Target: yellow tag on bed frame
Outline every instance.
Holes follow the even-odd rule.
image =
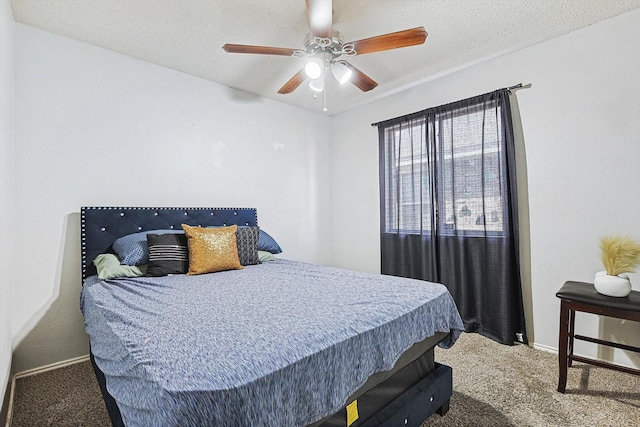
[[[347,418],[347,427],[351,426],[359,417],[358,412],[357,404],[357,400],[355,400],[346,406]]]

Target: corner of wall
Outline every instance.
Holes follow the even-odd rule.
[[[2,404],[0,411],[0,425],[4,425],[10,411],[10,404],[12,373],[12,320],[10,312],[13,295],[13,279],[14,269],[11,257],[15,249],[13,245],[15,241],[12,234],[15,187],[14,172],[14,90],[15,24],[11,5],[9,1],[2,1],[0,5],[0,234],[4,236],[0,242],[0,400]]]

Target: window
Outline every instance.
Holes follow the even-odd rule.
[[[503,132],[499,107],[493,106],[497,114],[485,114],[486,105],[456,109],[436,115],[432,125],[428,126],[425,118],[401,122],[384,129],[384,150],[386,154],[384,192],[387,209],[382,230],[386,232],[420,234],[438,226],[441,232],[493,233],[498,234],[504,231],[504,181],[501,148],[498,137]]]

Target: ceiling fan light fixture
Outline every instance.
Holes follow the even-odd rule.
[[[288,94],[294,91],[310,78],[310,86],[313,90],[327,93],[324,89],[326,76],[331,68],[333,76],[341,84],[351,81],[354,85],[363,92],[367,92],[377,87],[378,83],[348,62],[338,59],[343,56],[347,57],[384,51],[423,44],[428,35],[424,27],[418,27],[347,42],[340,32],[333,28],[333,0],[306,0],[306,6],[310,29],[304,39],[302,49],[236,44],[226,44],[222,47],[226,52],[233,53],[286,56],[306,59],[304,66],[278,90],[278,94]]]
[[[309,86],[313,91],[318,92],[322,92],[324,89],[325,83],[325,79],[323,73],[319,78],[311,80],[309,83]]]
[[[322,74],[323,64],[321,59],[317,58],[310,58],[306,64],[304,68],[306,74],[310,79],[314,80],[319,78]]]
[[[340,84],[344,84],[349,81],[352,75],[352,70],[342,61],[337,61],[332,64],[331,69],[332,73],[335,78]]]

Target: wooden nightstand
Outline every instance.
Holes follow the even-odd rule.
[[[558,391],[564,393],[566,388],[567,372],[573,360],[597,366],[624,372],[635,375],[640,375],[640,370],[610,363],[595,359],[573,355],[574,339],[581,340],[634,352],[640,353],[640,348],[604,340],[574,334],[575,330],[575,312],[583,312],[640,322],[640,292],[633,291],[626,298],[611,297],[600,294],[595,290],[593,284],[588,283],[567,281],[555,295],[561,299],[559,345],[559,374]]]

